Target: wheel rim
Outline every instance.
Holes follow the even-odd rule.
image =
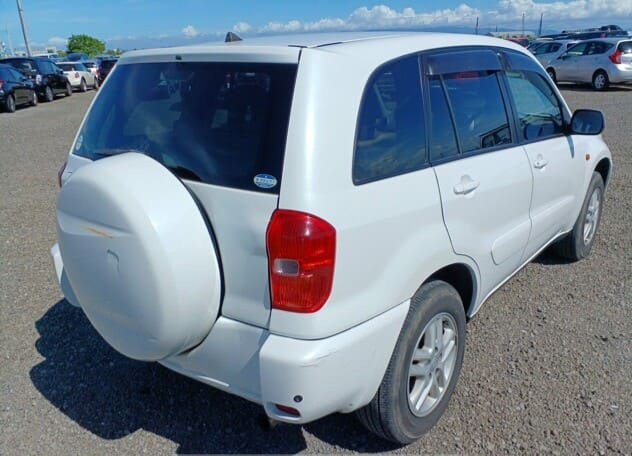
[[[32,94],[32,102],[35,106],[36,105],[38,101],[37,96],[37,95],[34,91]]]
[[[8,109],[11,113],[12,112],[15,110],[15,102],[13,98],[11,97],[9,97],[8,100]]]
[[[46,87],[46,97],[48,101],[51,101],[53,97],[52,89],[50,87]]]
[[[410,410],[414,415],[422,417],[431,413],[442,399],[450,383],[456,364],[458,352],[458,341],[456,321],[449,313],[440,313],[431,319],[422,332],[416,344],[409,363],[408,382],[408,402]]]
[[[584,245],[588,245],[592,240],[596,231],[597,225],[599,218],[601,198],[601,193],[597,187],[593,192],[590,198],[584,221],[583,236]]]
[[[603,74],[599,74],[595,76],[595,79],[594,84],[597,89],[602,89],[605,85],[605,77]]]
[[[553,81],[555,78],[555,74],[551,71],[550,70],[547,72],[549,76]]]

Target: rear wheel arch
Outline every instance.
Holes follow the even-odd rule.
[[[469,316],[470,311],[474,308],[477,289],[477,283],[475,273],[470,267],[463,263],[454,263],[443,267],[432,274],[424,281],[423,285],[436,280],[444,281],[454,287],[460,295],[466,315]]]

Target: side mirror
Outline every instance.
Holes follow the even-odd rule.
[[[570,130],[572,134],[585,135],[598,135],[603,132],[605,125],[605,121],[601,111],[586,109],[580,109],[575,111],[572,117]]]

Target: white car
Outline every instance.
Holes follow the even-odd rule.
[[[96,90],[99,86],[99,82],[95,72],[94,73],[90,70],[81,62],[57,62],[57,65],[62,69],[73,89],[77,89],[82,92],[86,92],[90,86],[91,87]]]
[[[204,383],[261,404],[271,419],[302,424],[335,412],[355,412],[376,435],[404,444],[415,440],[430,429],[445,411],[458,379],[465,349],[465,323],[502,284],[551,244],[571,261],[587,257],[593,246],[613,161],[601,134],[604,122],[601,112],[579,109],[573,115],[538,61],[518,44],[482,36],[412,33],[345,33],[265,38],[208,45],[130,52],[121,58],[85,116],[60,177],[61,190],[57,208],[58,244],[51,249],[58,279],[67,301],[81,307],[100,335],[119,352],[134,359],[157,362]]]
[[[532,52],[540,63],[545,67],[552,61],[567,51],[571,47],[578,43],[580,41],[572,40],[557,40],[543,43],[536,48],[532,50]]]

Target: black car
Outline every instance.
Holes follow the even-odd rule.
[[[33,106],[37,105],[38,100],[33,83],[21,73],[9,65],[0,64],[0,106],[4,111],[12,113],[16,110],[16,106],[21,105],[29,104]]]
[[[102,59],[99,65],[97,72],[97,76],[101,85],[103,82],[109,74],[116,63],[118,59],[111,58],[113,59]]]
[[[0,63],[9,64],[19,71],[27,77],[34,81],[37,94],[41,100],[52,101],[56,95],[63,94],[67,96],[72,95],[72,88],[68,80],[61,69],[54,62],[47,58],[27,57],[14,57],[0,60]]]

